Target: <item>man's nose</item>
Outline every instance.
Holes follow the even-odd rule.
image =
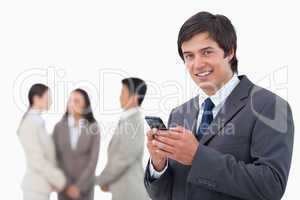
[[[200,69],[204,67],[205,67],[205,62],[203,58],[201,58],[199,55],[195,56],[194,65],[194,66],[196,69]]]

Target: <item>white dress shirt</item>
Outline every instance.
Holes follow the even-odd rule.
[[[220,110],[224,104],[227,98],[238,84],[239,84],[240,80],[238,78],[237,74],[234,74],[232,78],[221,88],[213,95],[209,96],[202,91],[199,96],[199,112],[197,120],[197,130],[200,125],[202,117],[204,106],[203,104],[205,99],[209,97],[215,105],[212,111],[213,113],[213,117],[215,118],[217,114]],[[168,161],[166,167],[160,172],[156,171],[153,166],[151,159],[150,160],[150,164],[149,168],[151,177],[156,179],[160,177],[166,170],[168,166]]]
[[[76,150],[77,145],[81,132],[81,128],[83,128],[84,124],[84,119],[80,119],[79,122],[78,126],[76,126],[76,122],[74,117],[71,115],[69,115],[68,118],[68,122],[69,132],[70,142],[72,150]]]

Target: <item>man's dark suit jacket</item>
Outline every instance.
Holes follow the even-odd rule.
[[[246,76],[239,76],[240,82],[228,97],[223,106],[211,124],[208,130],[198,143],[200,143],[191,166],[186,166],[179,163],[174,160],[168,159],[169,165],[165,173],[158,179],[151,178],[148,165],[145,176],[145,185],[150,197],[154,200],[236,200],[240,199],[263,200],[275,200],[279,199],[283,196],[286,186],[291,162],[293,143],[294,128],[291,110],[287,102],[268,90],[258,87],[248,80]],[[180,106],[172,110],[169,118],[168,127],[180,125],[190,130],[195,134],[199,107],[198,96]]]

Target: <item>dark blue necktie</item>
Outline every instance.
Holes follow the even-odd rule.
[[[197,131],[196,136],[198,140],[200,140],[204,134],[213,120],[213,113],[212,111],[215,105],[214,104],[211,100],[212,99],[208,98],[204,101],[204,107],[201,122]]]

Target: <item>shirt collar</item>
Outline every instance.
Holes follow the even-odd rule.
[[[234,73],[234,74],[230,80],[217,91],[214,95],[210,96],[209,96],[203,92],[204,93],[200,96],[204,98],[199,98],[199,103],[201,107],[205,99],[209,97],[211,99],[215,106],[216,107],[221,104],[223,103],[233,90],[239,83],[240,81],[236,73]]]
[[[126,110],[125,109],[123,113],[122,113],[120,118],[123,120],[140,111],[140,108],[138,107],[132,107],[134,108],[130,108]]]
[[[42,111],[37,109],[31,108],[28,110],[28,114],[36,114],[41,115],[42,113]]]
[[[75,119],[72,115],[68,115],[68,126],[71,127],[75,127]],[[80,128],[83,127],[84,123],[85,120],[81,118],[79,121],[79,126]]]

